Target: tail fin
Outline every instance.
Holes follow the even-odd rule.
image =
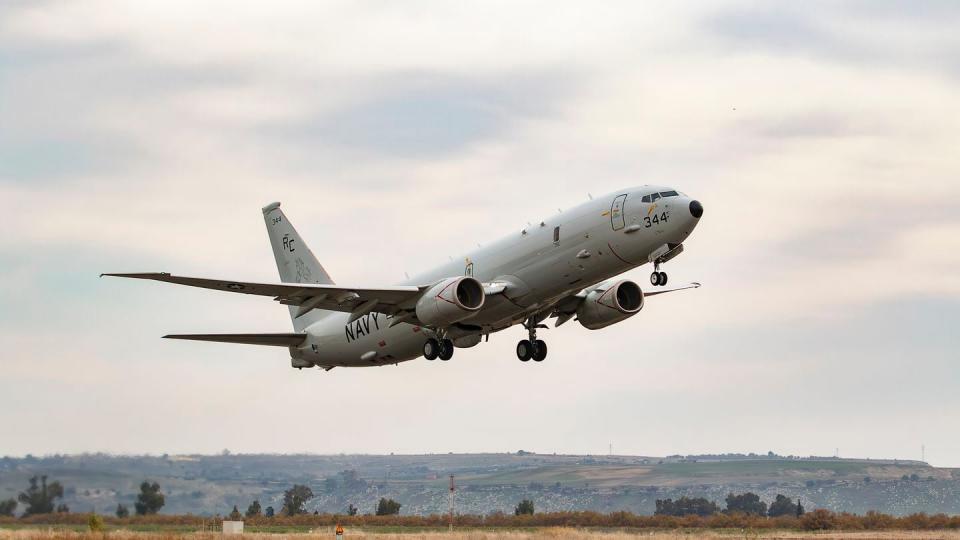
[[[282,283],[335,284],[331,278],[281,210],[279,201],[266,206],[262,209],[266,226]],[[290,313],[294,328],[298,333],[328,312],[313,309],[297,318],[297,306],[290,306]]]

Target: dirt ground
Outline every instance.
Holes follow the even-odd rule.
[[[342,540],[499,540],[630,540],[649,539],[653,540],[732,539],[736,538],[797,540],[810,538],[823,539],[889,540],[898,539],[931,539],[960,540],[960,531],[856,531],[844,532],[832,531],[818,532],[784,531],[697,530],[681,531],[601,531],[567,528],[543,528],[530,530],[478,530],[446,532],[389,532],[354,530],[347,531]],[[182,533],[111,531],[107,533],[80,533],[72,531],[45,529],[0,530],[0,540],[224,540],[220,533]],[[291,538],[298,540],[336,540],[330,531],[317,531],[312,533],[254,534],[243,534],[243,540],[277,540]]]

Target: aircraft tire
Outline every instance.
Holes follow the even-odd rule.
[[[532,359],[537,362],[542,362],[546,358],[548,349],[546,343],[542,340],[536,340],[533,354]]]
[[[668,276],[666,272],[660,272],[659,283],[660,286],[666,286],[668,281]]]
[[[439,355],[441,350],[439,342],[435,338],[430,338],[424,343],[423,350],[423,356],[428,360],[435,360]]]
[[[521,340],[518,344],[516,349],[517,355],[520,361],[525,362],[529,361],[532,357],[533,353],[533,347],[530,341],[526,340]]]
[[[658,272],[652,272],[650,276],[650,281],[651,285],[656,286],[660,285],[660,273]]]
[[[448,339],[445,339],[440,342],[439,348],[440,346],[439,358],[443,361],[447,361],[451,359],[454,353],[454,346],[452,341]]]

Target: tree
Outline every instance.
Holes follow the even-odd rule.
[[[30,485],[26,491],[20,493],[18,497],[19,502],[27,506],[24,515],[46,514],[54,512],[54,500],[63,497],[63,488],[59,482],[52,482],[48,485],[46,475],[40,477],[34,476],[29,480]]]
[[[720,511],[719,507],[716,503],[705,498],[689,498],[684,496],[674,501],[672,499],[660,500],[656,500],[656,506],[655,515],[685,516],[688,515],[709,516]]]
[[[358,509],[351,503],[350,505],[349,503],[347,510],[347,514],[350,516],[356,516],[358,512]]]
[[[798,500],[795,512],[796,517],[800,517],[804,515],[805,511],[804,508],[801,503],[799,497]]]
[[[770,505],[767,514],[770,517],[774,517],[792,515],[796,515],[797,507],[790,498],[780,494],[777,494],[775,500]]]
[[[98,533],[103,532],[105,528],[103,518],[95,513],[91,513],[88,519],[88,528],[91,533]]]
[[[252,517],[261,515],[261,505],[259,500],[254,500],[249,506],[246,512],[246,517]]]
[[[242,516],[237,506],[238,505],[234,505],[233,509],[229,514],[229,519],[233,521],[237,521],[242,520]]]
[[[270,518],[274,517],[274,513],[275,513],[274,509],[272,506],[268,506],[265,510],[265,516],[269,518]]]
[[[129,517],[129,510],[127,506],[118,503],[115,513],[117,518],[125,518]]]
[[[0,501],[0,516],[7,516],[12,517],[18,504],[17,500],[11,498],[11,499]]]
[[[137,515],[145,515],[156,514],[165,504],[165,497],[160,491],[160,485],[156,482],[151,483],[148,481],[143,481],[140,486],[141,493],[138,496],[135,504],[135,508]]]
[[[306,513],[304,506],[307,501],[315,496],[309,487],[302,485],[295,485],[290,489],[284,492],[284,510],[287,515],[292,516]]]
[[[524,499],[515,507],[515,515],[533,515],[535,511],[534,504],[532,500]]]
[[[69,506],[64,503],[60,503],[56,508],[56,513],[69,513],[70,511]]]
[[[751,492],[738,495],[731,493],[725,499],[727,507],[725,513],[742,513],[751,515],[766,516],[766,503],[760,501],[759,496]]]
[[[392,499],[380,498],[376,511],[376,515],[394,515],[399,514],[402,505]]]

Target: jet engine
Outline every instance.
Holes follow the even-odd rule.
[[[445,327],[468,318],[476,314],[484,304],[485,296],[482,284],[474,278],[465,276],[448,278],[441,281],[425,291],[416,304],[415,310],[417,318],[425,325],[436,327]]]
[[[605,288],[601,286],[588,293],[577,309],[577,317],[582,326],[592,330],[600,329],[624,320],[639,312],[644,306],[644,296],[642,290],[635,282],[628,280],[621,280],[611,284]]]

